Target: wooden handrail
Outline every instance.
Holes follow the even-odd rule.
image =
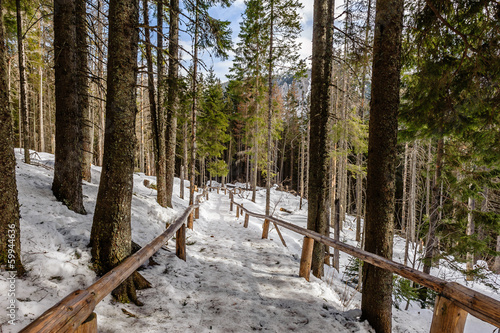
[[[184,224],[188,217],[195,208],[199,208],[199,200],[205,193],[206,189],[202,194],[197,195],[194,204],[186,208],[183,214],[161,234],[148,244],[122,262],[122,263],[114,268],[85,290],[80,290],[74,291],[44,313],[34,321],[20,331],[23,333],[40,333],[71,332],[75,331],[92,313],[96,305],[122,283],[164,245]]]
[[[500,328],[500,301],[494,299],[490,297],[459,284],[455,282],[449,282],[439,278],[422,272],[399,263],[335,240],[311,230],[300,227],[275,217],[256,213],[250,211],[242,205],[232,200],[233,204],[245,212],[250,216],[274,222],[276,224],[326,245],[337,249],[373,265],[384,269],[413,281],[435,291],[469,313],[482,320]]]

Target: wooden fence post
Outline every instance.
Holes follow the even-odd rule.
[[[209,193],[207,190],[206,195],[206,200],[209,200]]]
[[[431,326],[430,333],[463,333],[468,312],[454,304],[453,302],[443,297],[438,295],[435,302],[433,317]]]
[[[199,219],[199,215],[200,215],[199,211],[199,207],[196,207],[195,210],[195,214],[194,218],[197,219]]]
[[[307,236],[305,236],[303,242],[302,252],[301,256],[299,274],[300,277],[304,277],[308,282],[310,279],[310,275],[312,260],[313,247],[314,243],[314,239]]]
[[[182,226],[177,230],[176,235],[176,256],[180,259],[186,261],[186,225],[182,223]]]
[[[187,224],[187,228],[191,229],[192,231],[193,229],[194,212],[191,212],[188,217]]]
[[[95,313],[94,312],[73,332],[76,333],[96,333],[98,332],[97,327],[97,317]]]
[[[220,192],[220,188],[218,186],[217,188],[217,194],[221,193]]]
[[[230,194],[230,211],[233,211],[233,195],[231,191]]]
[[[249,214],[247,214],[249,213],[245,214],[245,218],[244,225],[243,224],[244,228],[248,228],[249,218]]]
[[[236,218],[239,218],[240,212],[239,214],[240,210],[239,206],[236,206]]]
[[[266,239],[268,238],[269,230],[270,223],[269,220],[265,219],[264,221],[263,228],[262,239]]]

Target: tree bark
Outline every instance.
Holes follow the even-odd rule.
[[[54,38],[55,68],[56,123],[56,138],[54,175],[52,190],[56,198],[64,204],[71,210],[81,214],[86,214],[83,204],[82,183],[82,121],[83,115],[79,98],[80,90],[78,86],[79,80],[77,37],[77,1],[54,0]]]
[[[88,94],[89,82],[87,73],[88,71],[88,47],[87,38],[86,15],[86,1],[77,1],[76,10],[76,28],[77,58],[78,74],[77,79],[78,81],[77,86],[79,90],[78,95],[78,104],[82,117],[82,176],[84,181],[91,182],[91,165],[93,158],[93,117],[91,108],[89,106],[89,99]]]
[[[373,53],[371,100],[368,155],[366,229],[365,250],[392,260],[393,247],[395,188],[395,172],[397,156],[397,142],[399,97],[401,58],[401,42],[404,4],[404,0],[378,0],[376,4],[375,31]],[[362,319],[367,319],[377,333],[390,333],[392,322],[392,273],[366,263],[363,267],[363,290],[361,307],[362,311]]]
[[[121,262],[131,254],[131,203],[132,199],[135,141],[136,97],[137,55],[139,37],[138,32],[138,21],[139,5],[137,0],[110,0],[109,16],[108,73],[107,83],[106,124],[104,148],[105,152],[91,235],[92,255],[95,270],[100,275],[104,274]],[[133,301],[137,303],[135,288],[138,272],[113,291],[113,295],[121,302]]]
[[[474,213],[475,207],[475,199],[470,197],[468,199],[468,221],[467,226],[466,235],[470,237],[475,233]],[[466,280],[471,281],[475,278],[472,273],[474,266],[474,252],[467,252],[466,257]]]
[[[148,87],[150,108],[153,131],[153,145],[155,160],[155,164],[157,188],[157,202],[163,207],[167,207],[166,186],[166,157],[164,119],[163,110],[158,106],[162,103],[160,101],[156,101],[154,80],[153,59],[152,55],[149,22],[148,0],[143,0],[143,20],[146,27],[144,30],[145,38],[145,45],[148,75]],[[162,68],[157,67],[158,71]],[[158,77],[160,78],[160,73],[158,73]]]
[[[196,153],[197,145],[196,141],[197,119],[197,91],[198,51],[199,25],[198,4],[198,0],[196,0],[195,9],[196,12],[195,17],[194,49],[193,60],[192,94],[193,93],[191,120],[191,131],[190,162],[190,196],[189,203],[190,205],[194,204],[195,180],[196,166],[195,168],[196,160]],[[192,229],[193,227],[193,212],[189,216],[187,225]]]
[[[177,120],[177,114],[179,107],[178,81],[179,63],[179,47],[178,43],[179,35],[179,0],[170,0],[169,48],[169,52],[168,83],[168,93],[166,139],[166,186],[167,206],[172,208],[172,201],[175,167]]]
[[[272,149],[272,108],[273,86],[272,82],[273,60],[274,16],[274,1],[270,0],[271,12],[270,10],[269,47],[268,70],[268,102],[267,137],[267,155],[266,188],[266,203],[265,210],[267,216],[270,212],[270,200],[271,192],[270,194],[271,182],[271,171]]]
[[[437,240],[435,235],[435,231],[440,218],[440,211],[441,193],[440,189],[441,183],[441,173],[443,161],[444,149],[444,140],[441,136],[438,141],[437,146],[437,150],[434,179],[433,181],[431,209],[429,220],[429,227],[423,262],[424,266],[423,271],[429,275],[432,265],[432,260],[437,250]]]
[[[24,162],[30,165],[30,157],[29,153],[30,145],[30,136],[27,103],[27,87],[25,53],[23,39],[22,25],[21,2],[20,0],[16,0],[17,28],[18,54],[19,64],[20,90],[20,111],[22,127],[22,133],[20,130],[20,135],[22,135],[22,140],[24,151]]]
[[[312,63],[311,86],[311,103],[310,116],[311,136],[309,144],[309,159],[310,163],[308,191],[308,213],[307,228],[328,236],[329,235],[328,222],[329,197],[328,193],[329,179],[329,162],[330,144],[328,127],[330,115],[331,92],[330,83],[332,68],[333,46],[333,22],[334,0],[314,0],[314,17]],[[325,245],[314,241],[312,264],[313,274],[317,277],[323,276],[324,272]]]
[[[6,41],[3,24],[3,15],[0,10],[0,162],[0,195],[2,199],[0,202],[0,216],[2,217],[0,221],[0,266],[2,270],[12,271],[16,271],[17,276],[22,276],[25,271],[21,261],[21,249],[20,234],[18,193],[17,189],[15,172],[16,164],[14,152],[14,142],[11,113],[9,102],[8,75],[6,60],[7,54]],[[3,8],[2,4],[2,0],[0,0],[0,8]]]

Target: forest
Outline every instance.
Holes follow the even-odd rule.
[[[498,292],[500,282],[491,282],[491,274],[500,275],[500,3],[496,0],[314,0],[314,6],[299,0],[37,0],[0,0],[1,15],[0,38],[1,87],[0,106],[0,266],[20,277],[28,273],[23,264],[22,221],[16,178],[15,149],[22,148],[22,163],[37,165],[38,153],[54,154],[51,190],[55,198],[76,214],[91,215],[89,246],[92,270],[100,277],[131,255],[134,245],[131,227],[135,174],[155,177],[152,186],[158,206],[176,209],[178,197],[194,204],[198,186],[238,186],[250,193],[248,199],[256,204],[263,194],[262,210],[271,217],[278,205],[272,196],[279,192],[296,197],[307,219],[307,229],[339,240],[348,227],[354,232],[356,247],[393,260],[394,238],[404,239],[402,264],[429,274],[444,263],[459,272],[466,284],[480,282]],[[395,282],[392,273],[358,261],[341,268],[338,251],[315,241],[312,259],[312,275],[321,279],[329,267],[355,275],[358,290],[362,290],[361,315],[378,332],[392,332],[391,314],[395,292],[425,308],[434,306],[433,292],[407,280]],[[135,291],[151,285],[138,271],[112,292],[119,302],[141,304]],[[93,167],[102,167],[94,211],[85,206],[84,184],[92,183]],[[239,17],[225,17],[224,11],[237,6]],[[216,62],[228,63],[226,74],[218,72]],[[313,32],[306,40],[302,37],[305,30]]]

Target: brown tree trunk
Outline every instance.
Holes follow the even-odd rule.
[[[312,58],[311,93],[310,126],[311,136],[309,144],[309,159],[310,163],[308,191],[308,212],[307,229],[329,236],[328,220],[329,198],[328,188],[329,178],[329,162],[330,144],[328,127],[330,115],[331,94],[330,83],[332,68],[331,58],[333,57],[333,35],[332,31],[334,4],[334,0],[314,0],[314,24]],[[317,278],[324,275],[324,267],[325,245],[314,241],[312,264],[313,273]]]
[[[186,177],[188,170],[188,127],[187,118],[184,122],[183,127],[183,155],[181,168],[180,183],[180,196],[183,200],[184,198],[185,186],[184,181]]]
[[[373,61],[368,157],[365,250],[392,260],[393,247],[395,188],[395,172],[397,156],[397,136],[398,124],[397,117],[399,105],[401,54],[401,43],[404,0],[378,0],[376,4],[375,31],[373,53]],[[377,333],[390,333],[392,322],[392,273],[368,264],[363,264],[363,271],[362,318],[367,319]]]
[[[86,17],[86,1],[77,1],[76,10],[76,31],[78,78],[77,86],[79,90],[78,95],[78,102],[82,118],[82,173],[83,180],[91,183],[91,165],[93,158],[93,117],[91,108],[89,106],[88,90],[89,86],[87,71],[88,72],[88,56]]]
[[[77,14],[77,1],[55,0],[54,7],[54,38],[55,68],[56,121],[56,138],[54,176],[52,190],[56,198],[64,204],[71,210],[81,214],[86,214],[83,204],[82,183],[82,110],[80,106],[78,80],[79,73],[77,41]]]
[[[5,35],[3,25],[3,16],[0,10],[0,162],[0,198],[1,196],[0,205],[0,264],[1,270],[12,271],[16,271],[17,276],[23,275],[25,271],[21,261],[21,253],[18,193],[16,183],[16,173],[15,175],[16,162],[14,152],[14,144],[11,113],[9,103],[8,75],[6,61],[7,52]],[[0,0],[0,8],[3,8],[2,4],[2,0]]]
[[[269,46],[268,71],[268,102],[267,137],[267,161],[266,184],[266,197],[265,214],[269,216],[270,210],[270,200],[271,192],[270,194],[271,182],[271,171],[272,149],[272,106],[273,86],[272,82],[273,60],[274,16],[274,1],[270,0],[271,12],[270,11]]]
[[[157,201],[162,207],[167,207],[166,186],[166,157],[164,119],[163,108],[159,107],[161,101],[156,101],[154,80],[153,63],[150,34],[149,21],[148,0],[143,0],[143,19],[145,27],[144,31],[146,56],[148,75],[148,88],[152,127],[153,129],[153,146],[155,159],[155,163],[157,187]],[[158,72],[159,79],[162,75]],[[162,68],[157,68],[159,72]]]
[[[92,256],[95,270],[100,275],[104,274],[121,262],[131,254],[131,203],[132,199],[135,141],[136,90],[138,35],[138,21],[139,5],[137,0],[110,0],[109,16],[108,72],[107,85],[106,122],[103,166],[91,234]],[[136,273],[113,291],[113,295],[121,302],[137,301],[135,290],[138,273]]]
[[[423,271],[429,275],[432,264],[432,260],[437,250],[437,239],[435,235],[435,231],[440,218],[439,219],[441,195],[440,187],[441,183],[441,174],[444,151],[444,138],[439,138],[437,145],[437,150],[435,170],[432,191],[432,198],[430,215],[429,220],[429,227],[423,263],[424,263]]]
[[[19,68],[20,86],[20,114],[21,118],[20,123],[22,123],[22,133],[20,130],[20,141],[22,136],[22,140],[24,151],[24,162],[30,165],[30,157],[29,153],[30,145],[30,136],[27,103],[27,87],[25,53],[23,39],[22,25],[21,4],[21,0],[16,0],[17,26],[17,32]]]
[[[190,196],[189,203],[190,205],[194,204],[195,181],[196,171],[196,153],[197,145],[196,141],[197,119],[197,91],[198,51],[199,25],[198,4],[198,0],[196,0],[195,8],[196,12],[195,17],[194,49],[193,60],[193,68],[192,89],[193,97],[192,104],[191,121],[191,125],[190,168]],[[189,216],[187,226],[192,229],[193,227],[193,219],[194,221],[193,212]]]
[[[179,36],[179,0],[170,0],[170,13],[169,36],[169,50],[168,85],[167,123],[166,134],[166,189],[167,203],[168,207],[172,207],[172,201],[175,167],[177,120],[177,114],[179,107],[179,86],[178,88],[179,48],[178,42]]]

